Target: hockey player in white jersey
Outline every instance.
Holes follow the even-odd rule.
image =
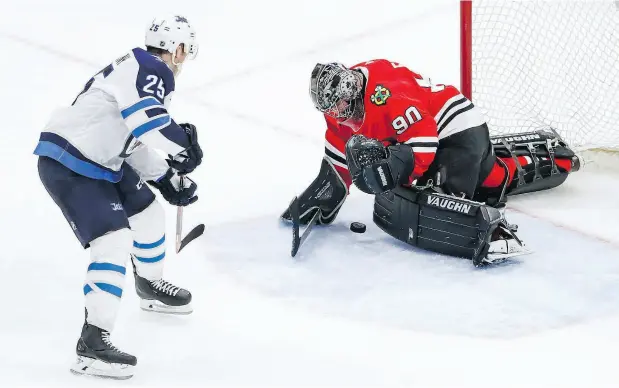
[[[130,378],[138,359],[114,346],[110,340],[124,288],[127,262],[131,258],[136,290],[144,310],[186,314],[192,312],[190,292],[167,281],[162,278],[166,242],[164,211],[145,182],[158,189],[166,200],[176,206],[186,206],[196,201],[196,184],[187,178],[182,186],[180,176],[190,173],[201,163],[203,154],[198,142],[196,128],[190,124],[176,124],[168,111],[177,76],[186,60],[195,58],[198,49],[194,30],[184,16],[157,17],[147,29],[145,40],[146,49],[135,48],[121,56],[90,79],[71,105],[54,112],[42,132],[34,153],[39,156],[38,165],[39,176],[48,193],[59,207],[84,248],[90,248],[90,257],[84,287],[86,317],[76,349],[79,361],[70,369],[76,373],[118,378]],[[157,149],[168,155],[167,159],[159,155]]]

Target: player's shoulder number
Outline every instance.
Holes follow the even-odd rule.
[[[163,99],[165,94],[165,89],[163,83],[163,79],[158,77],[158,75],[150,74],[145,77],[146,79],[146,85],[141,89],[146,93],[152,94],[156,94],[160,99]],[[156,90],[152,89],[156,86]]]

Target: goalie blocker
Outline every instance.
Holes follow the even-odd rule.
[[[481,203],[440,193],[427,189],[423,191],[400,186],[375,196],[373,219],[375,224],[386,233],[408,244],[427,250],[452,256],[472,259],[476,266],[499,261],[510,257],[527,253],[522,244],[504,222],[503,216],[499,210]]]

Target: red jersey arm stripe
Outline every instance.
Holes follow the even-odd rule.
[[[345,154],[345,142],[331,130],[327,129],[325,136],[325,158],[329,161],[346,184],[348,189],[352,184],[352,179],[348,170]]]
[[[336,147],[329,142],[329,140],[325,140],[325,154],[333,164],[342,168],[348,169],[346,161],[345,154]]]

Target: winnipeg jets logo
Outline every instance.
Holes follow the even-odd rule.
[[[436,196],[431,196],[433,195],[427,197],[427,202],[429,205],[467,214],[470,212],[472,206],[468,204]]]
[[[125,144],[123,151],[121,152],[119,156],[123,158],[127,158],[128,157],[134,152],[143,146],[143,143],[142,143],[136,138],[132,135],[130,135]]]
[[[127,151],[128,153],[132,153],[134,151],[140,146],[143,144],[136,139],[133,139]]]
[[[136,189],[138,190],[142,189],[143,186],[145,182],[140,176],[140,178],[137,184],[136,185]]]

